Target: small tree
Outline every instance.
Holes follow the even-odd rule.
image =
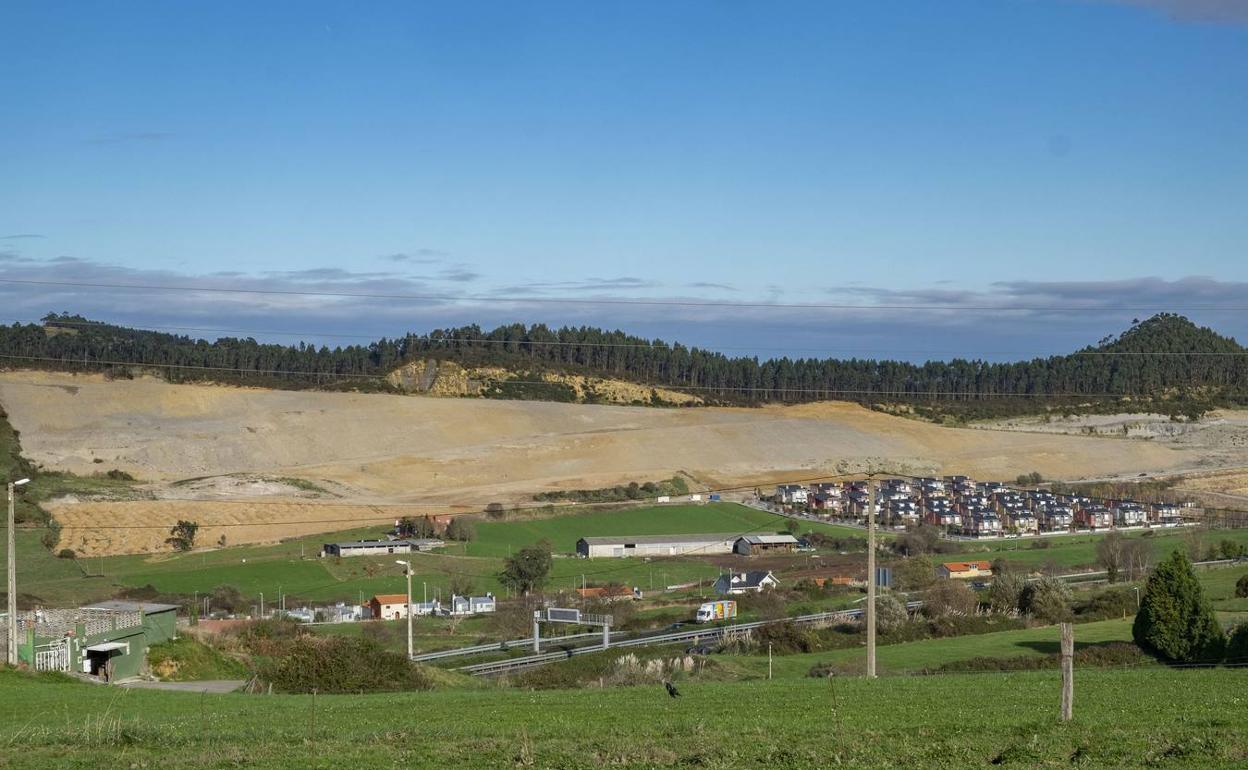
[[[1014,612],[1019,610],[1021,596],[1026,584],[1024,577],[1019,573],[1007,570],[999,573],[994,571],[993,583],[988,593],[988,602],[993,612],[1002,613]]]
[[[1126,541],[1123,550],[1123,563],[1129,580],[1135,580],[1143,578],[1148,572],[1151,566],[1153,555],[1152,544],[1145,538],[1133,538]]]
[[[403,538],[432,538],[436,536],[436,529],[429,516],[420,517],[404,517],[400,519],[397,529],[397,534]]]
[[[448,524],[445,531],[445,539],[464,542],[472,541],[475,537],[475,529],[472,522],[461,516],[456,516]]]
[[[1019,602],[1020,610],[1040,620],[1050,623],[1067,622],[1073,617],[1070,605],[1071,595],[1070,588],[1065,582],[1053,577],[1044,577],[1025,585],[1020,595]]]
[[[1221,655],[1225,641],[1224,635],[1186,554],[1176,550],[1155,568],[1147,583],[1133,627],[1133,639],[1142,649],[1164,660],[1176,662],[1206,662],[1215,660]]]
[[[531,592],[539,589],[544,585],[552,567],[552,557],[549,543],[542,542],[522,549],[505,560],[503,569],[498,576],[500,583],[511,588],[520,594],[526,596]]]
[[[1248,574],[1245,574],[1237,580],[1235,588],[1235,596],[1238,598],[1248,598]]]
[[[199,526],[196,522],[181,520],[170,530],[170,537],[165,542],[179,552],[186,552],[193,549],[195,537]]]
[[[1116,583],[1122,569],[1124,558],[1124,537],[1118,532],[1114,531],[1105,535],[1097,542],[1096,549],[1097,563],[1105,569],[1107,573],[1108,583]]]
[[[909,619],[909,614],[904,604],[891,594],[885,594],[876,598],[876,608],[875,619],[877,631],[884,634],[892,633],[905,626]]]
[[[920,556],[903,560],[893,565],[894,578],[896,589],[904,591],[922,591],[928,589],[936,582],[935,570],[932,560],[925,556]]]
[[[974,592],[964,583],[955,579],[938,580],[924,595],[923,613],[930,618],[936,619],[950,615],[969,615],[975,612],[978,606],[978,599]]]
[[[1248,663],[1248,623],[1244,623],[1235,627],[1229,637],[1226,647],[1225,663],[1230,664],[1243,664]]]

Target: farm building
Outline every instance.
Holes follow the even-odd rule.
[[[402,554],[417,551],[426,551],[445,546],[445,542],[438,539],[409,539],[405,540],[365,540],[323,544],[322,555],[341,557],[396,554]]]
[[[719,576],[714,585],[715,592],[722,595],[737,595],[751,592],[756,593],[778,586],[779,582],[771,571],[757,570],[740,573],[730,573]]]
[[[731,554],[738,534],[688,534],[684,535],[664,535],[583,537],[577,541],[576,548],[578,556],[589,558],[612,557],[617,558],[654,556]]]
[[[755,555],[780,552],[792,552],[797,548],[798,542],[794,535],[784,534],[774,535],[748,535],[738,538],[734,544],[734,552],[741,555]]]
[[[173,639],[176,628],[176,605],[109,601],[90,608],[66,609],[44,609],[18,614],[19,660],[38,670],[81,672],[108,681],[135,677],[143,670],[149,644]]]
[[[403,594],[374,595],[369,602],[373,618],[386,620],[406,618],[408,611],[407,596]]]
[[[987,561],[972,561],[970,562],[950,562],[939,565],[936,569],[937,576],[943,578],[964,579],[992,575],[991,562]]]

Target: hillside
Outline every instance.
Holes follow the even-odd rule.
[[[516,324],[488,331],[470,326],[332,349],[304,344],[289,346],[260,343],[253,339],[223,338],[211,342],[178,335],[119,327],[75,316],[51,314],[40,324],[0,327],[0,355],[12,366],[70,371],[100,371],[121,379],[143,372],[157,373],[172,382],[209,381],[276,387],[419,393],[511,399],[647,405],[794,403],[838,398],[880,405],[901,404],[924,416],[964,418],[1055,411],[1158,411],[1168,414],[1198,414],[1212,407],[1248,403],[1248,357],[1240,344],[1175,314],[1159,314],[1073,354],[1008,363],[958,359],[917,364],[900,361],[729,357],[719,353],[588,327],[554,329]]]
[[[103,501],[84,494],[48,504],[66,529],[175,520],[192,512],[205,527],[217,521],[285,523],[285,528],[231,529],[231,543],[345,528],[342,520],[390,518],[392,512],[378,506],[415,503],[430,509],[457,504],[476,510],[493,501],[532,502],[532,495],[548,490],[583,489],[666,479],[682,472],[702,488],[761,484],[882,467],[916,473],[964,473],[983,478],[1011,478],[1034,470],[1057,480],[1172,471],[1209,465],[1248,464],[1243,447],[1230,454],[1197,445],[944,427],[887,415],[847,403],[675,409],[471,399],[414,398],[400,395],[269,390],[196,384],[175,385],[150,376],[121,381],[96,374],[27,372],[0,374],[0,401],[21,436],[23,456],[47,470],[89,476],[115,469],[149,483],[133,491],[144,499]],[[301,486],[264,481],[299,478]]]

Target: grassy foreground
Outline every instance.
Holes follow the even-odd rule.
[[[1074,723],[1057,724],[1058,680],[1054,672],[984,675],[683,684],[684,698],[672,701],[658,685],[565,691],[483,690],[353,696],[202,696],[196,694],[121,690],[0,672],[0,767],[279,768],[391,767],[562,768],[703,766],[777,768],[854,767],[961,768],[994,764],[1023,767],[1235,767],[1248,760],[1248,721],[1243,718],[1248,672],[1225,670],[1079,670]]]

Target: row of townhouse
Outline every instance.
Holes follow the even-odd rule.
[[[1096,530],[1117,527],[1172,526],[1182,522],[1182,508],[1174,504],[1145,504],[1129,500],[1103,500],[1074,495],[1060,495],[1044,489],[1019,489],[997,481],[980,482],[964,475],[915,479],[886,479],[879,482],[877,502],[880,520],[896,526],[922,522],[971,536],[993,536],[1009,533],[1031,534],[1078,529]],[[841,483],[823,483],[806,486],[793,484],[777,486],[776,501],[786,506],[799,507],[833,518],[865,519],[872,503],[869,483],[864,480]]]

